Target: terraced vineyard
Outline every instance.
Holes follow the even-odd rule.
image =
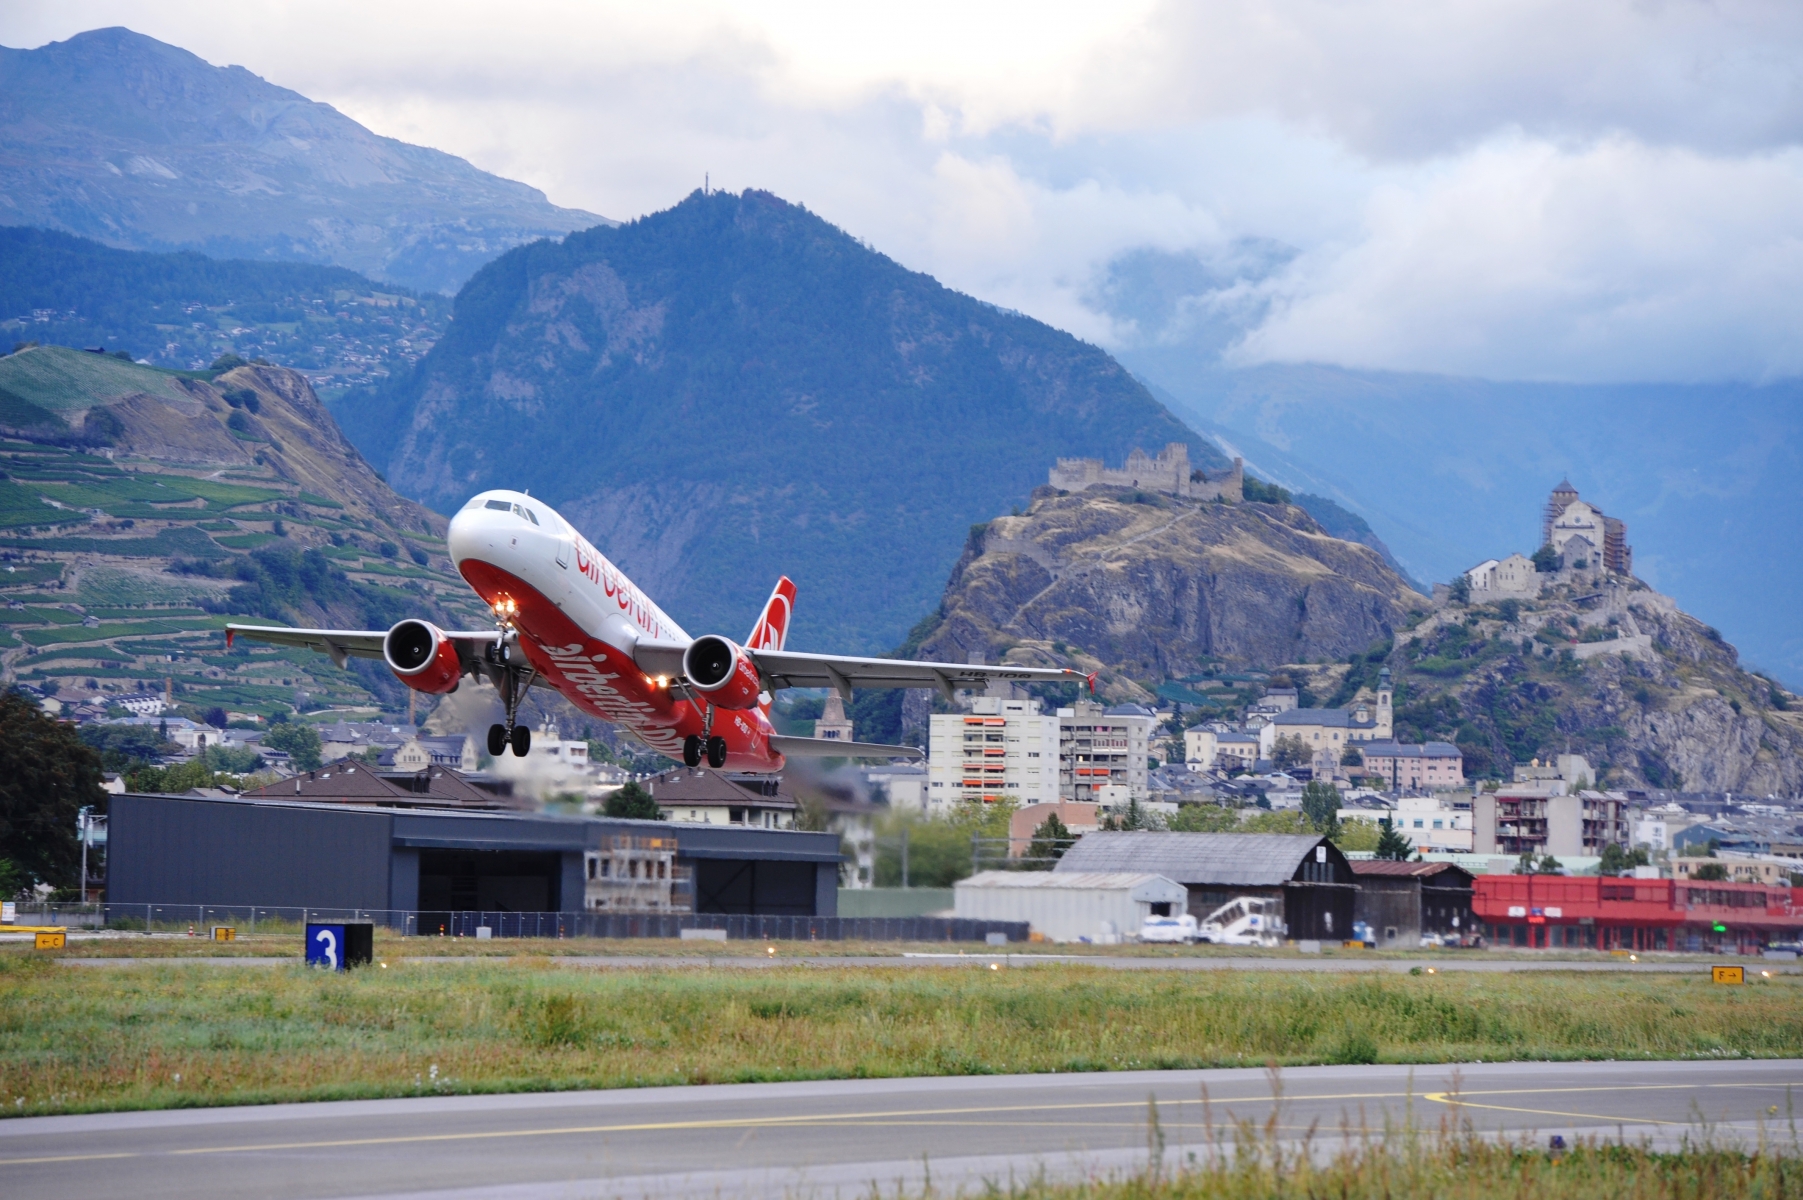
[[[243,645],[228,651],[220,630],[231,619],[374,623],[407,611],[462,625],[487,619],[445,558],[442,519],[394,495],[358,456],[298,374],[271,368],[241,368],[222,377],[166,372],[52,346],[0,358],[0,393],[54,418],[71,436],[34,431],[0,439],[0,677],[55,691],[65,703],[169,687],[180,705],[259,714],[330,707],[401,707],[405,697],[391,678],[365,663],[340,671],[319,655]],[[94,421],[94,411],[124,413],[119,419]],[[96,425],[109,436],[85,436]]]

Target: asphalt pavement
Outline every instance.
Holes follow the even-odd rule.
[[[1483,1132],[1545,1140],[1554,1134],[1674,1146],[1686,1138],[1756,1145],[1763,1129],[1779,1147],[1792,1148],[1791,1090],[1803,1081],[1803,1061],[1518,1063],[1428,1067],[1364,1066],[1199,1071],[871,1080],[411,1099],[0,1120],[0,1194],[10,1199],[115,1196],[201,1200],[258,1196],[286,1200],[359,1197],[462,1200],[561,1200],[574,1197],[674,1198],[863,1197],[874,1192],[969,1191],[1042,1173],[1061,1178],[1143,1170],[1161,1131],[1167,1166],[1230,1144],[1242,1120],[1282,1141],[1332,1145],[1339,1137],[1408,1124],[1431,1130],[1462,1118]]]

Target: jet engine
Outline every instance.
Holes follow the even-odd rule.
[[[757,706],[763,686],[757,667],[744,649],[724,637],[709,635],[697,639],[690,644],[683,656],[683,670],[691,686],[705,697],[708,702],[720,708],[744,710]]]
[[[421,620],[402,620],[392,627],[383,640],[383,658],[397,677],[411,689],[431,694],[444,694],[456,689],[460,681],[462,668],[456,646],[433,625]]]

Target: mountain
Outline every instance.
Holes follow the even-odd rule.
[[[1024,500],[1060,456],[1097,455],[1118,463],[1131,447],[1186,442],[1197,468],[1228,464],[1101,350],[1028,318],[961,295],[886,258],[801,208],[759,191],[740,195],[695,193],[674,208],[627,224],[517,248],[483,269],[460,291],[449,331],[407,379],[338,402],[344,428],[404,493],[449,512],[481,488],[525,487],[558,507],[693,632],[747,629],[778,574],[789,573],[799,584],[796,644],[851,652],[889,649],[936,601],[970,524]]]
[[[0,226],[0,337],[120,350],[149,365],[200,370],[228,352],[247,359],[265,356],[305,372],[316,388],[370,383],[419,360],[441,335],[450,313],[449,299],[431,292],[417,294],[379,284],[348,269],[305,264],[213,260],[195,252],[157,253],[121,250],[56,231]]]
[[[178,699],[193,707],[271,713],[298,705],[404,706],[404,695],[390,674],[369,663],[341,672],[316,656],[242,646],[227,652],[219,630],[232,616],[380,628],[408,612],[458,624],[485,619],[444,555],[445,519],[394,493],[351,446],[299,372],[252,364],[218,372],[169,372],[67,347],[37,346],[0,358],[0,624],[0,667],[9,679],[81,692],[157,690],[172,679]]]
[[[1330,536],[1306,511],[1294,504],[1201,502],[1119,488],[1094,488],[1066,495],[1048,487],[1037,491],[1025,514],[998,517],[973,530],[945,588],[936,624],[918,646],[925,658],[962,663],[974,652],[988,660],[1102,669],[1108,695],[1142,700],[1167,683],[1287,663],[1339,659],[1390,636],[1431,607],[1372,548]]]
[[[1335,704],[1370,694],[1382,665],[1394,672],[1397,736],[1410,741],[1433,739],[1457,742],[1464,755],[1467,775],[1507,779],[1511,764],[1571,752],[1584,754],[1608,785],[1787,796],[1803,791],[1803,713],[1796,699],[1769,679],[1746,671],[1723,636],[1638,579],[1598,578],[1582,571],[1549,575],[1541,595],[1492,603],[1447,601],[1431,615],[1342,665],[1291,667],[1290,672]]]
[[[6,223],[60,229],[121,247],[150,250],[193,249],[217,257],[330,263],[422,291],[452,291],[478,267],[511,246],[606,222],[593,214],[554,206],[537,189],[478,170],[463,159],[374,134],[343,114],[237,67],[215,67],[186,51],[123,28],[107,27],[33,49],[0,48],[0,216]]]

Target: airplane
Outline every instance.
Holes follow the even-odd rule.
[[[782,688],[835,688],[849,703],[854,688],[937,688],[951,700],[956,690],[996,682],[1083,682],[1093,694],[1096,676],[1068,669],[953,664],[794,652],[785,647],[797,589],[786,576],[779,579],[744,644],[715,633],[692,638],[549,504],[504,488],[477,493],[450,521],[447,540],[453,564],[494,615],[494,629],[448,632],[423,619],[405,618],[386,630],[332,630],[228,624],[227,646],[239,638],[324,652],[342,669],[351,657],[382,660],[403,684],[428,695],[454,692],[465,677],[491,681],[504,704],[505,722],[492,725],[486,738],[490,756],[529,754],[531,729],[517,721],[519,705],[531,687],[551,688],[583,711],[630,731],[647,746],[687,765],[759,773],[782,771],[788,756],[924,757],[918,747],[787,736],[777,732],[769,716],[774,694]]]

